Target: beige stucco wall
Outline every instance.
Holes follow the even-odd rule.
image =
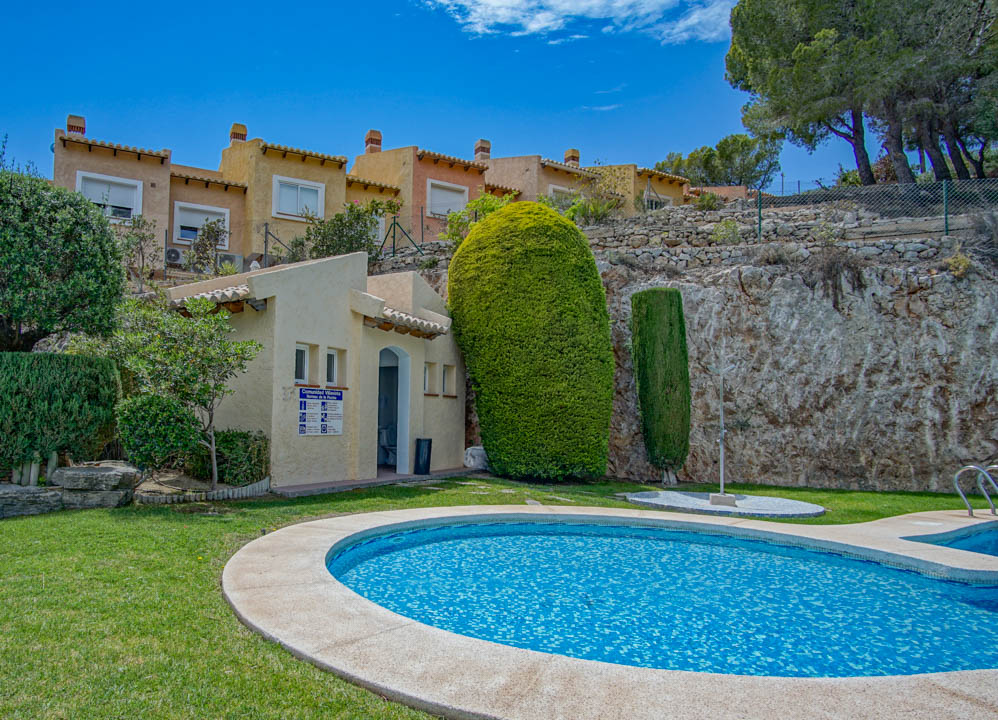
[[[144,155],[140,160],[133,152],[119,151],[116,156],[112,149],[93,146],[89,151],[86,145],[68,142],[64,146],[60,138],[66,134],[61,128],[55,131],[53,175],[53,184],[76,191],[78,170],[142,182],[142,203],[141,214],[148,220],[155,221],[157,237],[162,239],[164,230],[169,227],[170,203],[170,159]]]
[[[244,232],[249,237],[242,243],[247,252],[262,253],[264,248],[263,225],[268,222],[270,230],[286,243],[305,232],[307,222],[275,216],[273,212],[273,177],[277,175],[324,184],[324,218],[342,211],[346,198],[346,170],[336,162],[293,154],[282,157],[281,151],[269,150],[265,155],[262,150],[263,141],[259,138],[246,141],[233,140],[228,147],[223,149],[220,170],[225,179],[246,183]]]
[[[192,180],[186,182],[184,178],[172,177],[169,204],[169,246],[185,249],[188,245],[174,243],[175,232],[174,219],[175,202],[182,202],[229,209],[229,246],[227,252],[245,255],[251,252],[248,234],[246,230],[246,195],[242,188],[231,187],[227,189],[223,186],[214,184],[205,187],[205,183]]]
[[[671,200],[674,206],[682,205],[684,192],[687,185],[678,181],[671,181],[667,179],[641,172],[636,164],[594,166],[586,169],[599,173],[604,187],[620,194],[624,197],[622,209],[624,215],[630,217],[639,213],[636,198],[642,198],[650,177],[652,189],[662,197]]]
[[[399,219],[399,224],[410,234],[417,225],[413,223],[413,176],[412,172],[417,148],[413,145],[374,153],[368,153],[356,156],[350,174],[367,179],[399,187],[401,192],[396,196],[402,203]],[[418,206],[416,212],[418,219]]]
[[[401,273],[367,278],[367,255],[359,253],[252,272],[169,289],[171,299],[246,283],[255,299],[267,299],[267,308],[258,312],[245,303],[243,311],[231,317],[236,339],[255,339],[265,347],[245,373],[231,383],[235,393],[221,404],[217,426],[266,431],[271,439],[271,477],[274,486],[366,480],[377,477],[379,355],[382,349],[391,348],[409,360],[408,473],[413,469],[416,439],[426,437],[433,440],[431,470],[463,466],[465,372],[453,335],[447,334],[431,339],[364,326],[364,316],[351,308],[355,290],[365,294],[365,304],[380,309],[385,299],[390,307],[447,325],[445,301],[416,273]],[[298,389],[294,381],[294,351],[297,343],[310,345],[309,384],[324,388],[325,350],[332,347],[340,351],[339,387],[344,391],[343,435],[337,436],[298,436]],[[449,398],[440,395],[441,378],[436,378],[437,395],[423,394],[423,363],[433,362],[439,375],[446,364],[455,367]]]
[[[539,196],[550,195],[552,185],[572,191],[582,190],[591,180],[580,174],[542,164],[542,157],[538,155],[499,158],[491,158],[488,162],[489,168],[485,176],[489,183],[517,188],[521,189],[521,194],[517,196],[517,200],[536,201]]]

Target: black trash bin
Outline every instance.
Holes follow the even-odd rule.
[[[430,474],[431,458],[431,451],[432,439],[426,438],[417,438],[416,443],[414,472],[418,475],[426,475]]]

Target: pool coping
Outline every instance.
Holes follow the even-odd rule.
[[[242,623],[309,662],[389,698],[447,718],[476,719],[656,720],[667,715],[689,718],[846,718],[993,718],[998,702],[998,669],[901,676],[829,678],[798,678],[730,675],[634,667],[548,654],[462,636],[405,618],[354,593],[331,576],[324,561],[333,546],[384,531],[387,526],[416,527],[438,521],[551,516],[594,522],[637,521],[648,524],[716,532],[829,550],[951,579],[998,583],[998,558],[903,538],[949,532],[996,521],[992,515],[969,518],[965,511],[929,511],[849,525],[802,525],[651,510],[595,507],[502,505],[422,508],[357,514],[304,522],[253,540],[232,556],[222,574],[222,591]]]

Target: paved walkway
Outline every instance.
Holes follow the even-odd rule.
[[[685,527],[828,549],[942,577],[998,583],[998,557],[905,540],[905,536],[951,531],[994,521],[992,516],[969,518],[965,511],[925,512],[852,525],[796,525],[748,519],[689,515],[638,509],[518,505],[412,509],[349,515],[297,524],[249,542],[228,561],[222,576],[223,593],[243,623],[302,658],[387,697],[444,717],[525,720],[661,720],[666,717],[720,720],[873,719],[994,720],[998,706],[998,669],[905,676],[833,678],[791,678],[729,675],[640,668],[546,654],[462,636],[413,621],[364,599],[335,580],[325,566],[330,550],[387,528],[417,527],[449,519],[455,521],[546,516]]]
[[[713,505],[708,501],[711,493],[699,492],[667,491],[647,491],[643,492],[622,494],[628,501],[635,504],[675,511],[696,513],[700,514],[782,518],[805,518],[823,515],[826,508],[816,504],[773,496],[734,494],[736,506]]]

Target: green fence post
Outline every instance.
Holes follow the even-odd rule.
[[[762,242],[762,191],[761,187],[757,191],[757,238],[758,242]]]
[[[944,222],[944,235],[949,235],[949,180],[943,180],[943,200]]]

